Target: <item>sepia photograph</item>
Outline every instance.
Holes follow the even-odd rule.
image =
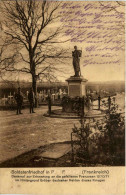
[[[61,1],[39,0],[9,0],[7,1],[0,1],[0,168],[22,168],[53,167],[117,167],[125,166],[125,1]]]

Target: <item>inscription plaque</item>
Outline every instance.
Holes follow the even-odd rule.
[[[80,95],[80,85],[69,85],[69,93],[71,97],[81,96]]]

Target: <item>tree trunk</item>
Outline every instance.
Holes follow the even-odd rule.
[[[35,75],[32,75],[32,85],[35,96],[35,107],[38,107],[38,103],[37,94],[37,79]]]

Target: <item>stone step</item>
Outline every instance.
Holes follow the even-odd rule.
[[[47,151],[45,151],[40,154],[39,153],[39,157],[44,158],[53,159],[57,159],[63,156],[69,152],[71,151],[71,144],[56,144],[52,146],[50,146],[45,150]]]

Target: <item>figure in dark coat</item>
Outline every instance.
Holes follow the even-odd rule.
[[[15,99],[17,103],[17,114],[22,114],[21,111],[22,106],[23,102],[23,96],[21,95],[21,91],[19,86],[18,91],[15,95]]]
[[[51,94],[49,93],[47,98],[48,104],[48,110],[49,116],[51,113],[51,107],[52,103],[51,98]]]
[[[35,96],[32,88],[31,88],[29,93],[28,94],[28,98],[30,105],[30,113],[35,113],[34,110],[34,108]]]

